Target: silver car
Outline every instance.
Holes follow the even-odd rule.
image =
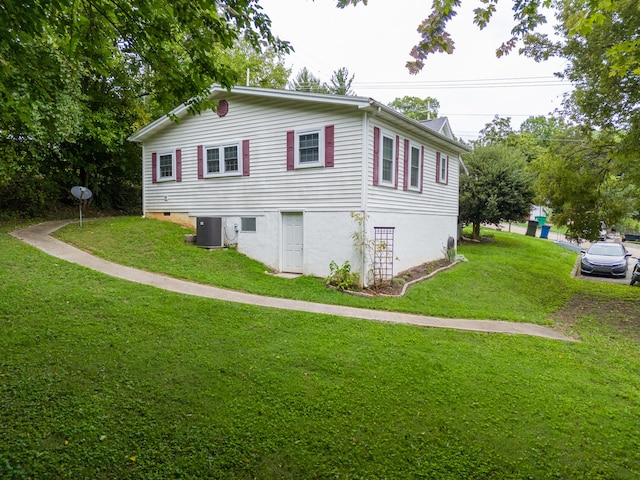
[[[626,277],[628,265],[628,259],[631,255],[622,244],[610,242],[594,242],[587,251],[582,250],[581,269],[582,275],[603,275],[617,277]]]

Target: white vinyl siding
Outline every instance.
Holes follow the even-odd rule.
[[[230,105],[229,114],[222,118],[208,111],[196,116],[188,116],[145,141],[146,157],[144,163],[145,201],[146,212],[173,211],[205,215],[247,211],[256,212],[299,209],[322,211],[357,210],[361,207],[362,181],[362,113],[333,105],[312,105],[278,99],[243,98],[239,95],[227,94],[226,98]],[[224,182],[198,181],[197,146],[227,145],[226,139],[241,139],[251,141],[251,176],[229,175]],[[302,168],[287,172],[287,132],[321,132],[320,147],[324,150],[324,128],[328,125],[334,125],[334,168]],[[151,179],[151,152],[167,152],[171,148],[182,148],[182,183],[169,182],[152,184]],[[205,174],[207,157],[204,150],[203,158]],[[324,154],[320,152],[320,164],[324,165]],[[242,151],[238,157],[242,162]]]
[[[400,180],[399,184],[403,184],[406,174],[408,192],[402,189],[380,188],[373,185],[373,167],[368,170],[367,199],[367,207],[370,212],[380,212],[413,213],[418,214],[421,218],[432,215],[458,219],[458,192],[459,178],[457,154],[446,150],[434,145],[428,136],[419,136],[414,132],[404,130],[376,119],[371,122],[368,131],[368,151],[370,165],[373,166],[375,136],[374,127],[380,128],[381,133],[380,137],[379,168],[378,172],[379,185],[389,186],[390,184],[382,182],[382,136],[399,137],[399,159],[405,159],[405,139],[409,139],[409,149],[408,168],[399,170]],[[420,173],[418,173],[418,187],[411,187],[411,150],[414,146],[420,150],[419,158],[422,158],[422,147],[424,147],[424,157],[422,165],[422,194],[416,195],[420,187]],[[439,150],[444,157],[449,156],[448,184],[436,183],[436,154]]]

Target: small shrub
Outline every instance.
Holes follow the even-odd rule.
[[[345,261],[343,265],[340,268],[335,261],[330,261],[330,274],[326,280],[327,284],[337,287],[340,290],[359,290],[360,286],[360,275],[356,272],[351,272],[350,261]]]

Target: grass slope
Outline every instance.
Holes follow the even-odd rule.
[[[302,277],[292,280],[265,275],[266,266],[231,250],[209,251],[186,245],[182,235],[190,231],[176,224],[146,219],[129,217],[85,222],[83,229],[74,223],[57,232],[58,238],[114,262],[212,285],[266,295],[359,307],[400,311],[453,318],[499,319],[547,324],[549,315],[567,301],[577,282],[569,277],[576,255],[540,239],[495,232],[496,243],[489,245],[460,247],[459,251],[470,260],[440,274],[436,278],[411,287],[405,297],[368,299],[351,296],[325,288],[322,278]]]
[[[638,478],[640,472],[640,352],[637,343],[589,315],[578,318],[573,327],[585,342],[566,343],[535,338],[428,329],[250,307],[178,295],[125,282],[52,258],[4,234],[0,240],[0,478],[49,478],[148,479],[181,478],[260,479],[505,478]],[[526,247],[513,238],[505,248],[519,258]],[[597,294],[606,299],[616,298],[614,290],[600,289]],[[475,263],[482,262],[479,246]]]

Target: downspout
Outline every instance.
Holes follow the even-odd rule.
[[[146,216],[145,181],[145,153],[146,151],[144,143],[142,143],[142,168],[141,183],[142,205],[142,218],[145,218]]]
[[[369,117],[367,112],[365,110],[363,117],[363,130],[362,137],[363,141],[362,154],[363,161],[362,170],[362,183],[361,206],[361,210],[363,215],[363,219],[361,228],[362,240],[366,240],[367,231],[368,199],[369,179],[368,181],[369,153]],[[362,280],[363,286],[367,287],[367,259],[365,246],[363,245],[361,249],[361,270],[360,274]]]

